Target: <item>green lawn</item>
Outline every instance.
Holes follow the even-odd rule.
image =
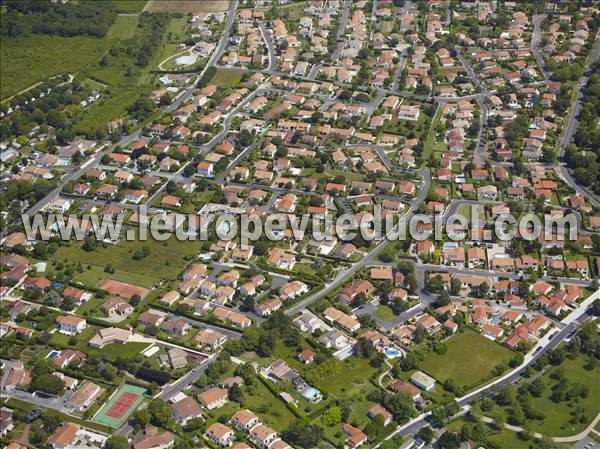
[[[88,314],[90,316],[103,316],[99,308],[108,299],[104,298],[93,298],[88,301],[82,304],[77,308],[76,313],[80,315],[84,315]]]
[[[110,40],[112,38],[125,39],[133,37],[136,28],[139,20],[139,16],[118,16],[115,22],[108,32],[107,36]]]
[[[391,308],[385,305],[378,305],[375,312],[376,317],[382,320],[386,321],[390,321],[396,317],[396,316]]]
[[[421,369],[442,383],[451,378],[458,386],[472,388],[487,380],[496,366],[501,363],[506,363],[514,356],[511,351],[471,330],[467,330],[452,337],[445,342],[447,349],[446,353],[440,355],[429,351],[420,365]]]
[[[195,255],[200,250],[201,241],[179,241],[173,236],[163,243],[150,238],[146,241],[129,241],[123,240],[116,245],[98,246],[93,252],[88,252],[82,249],[80,242],[72,242],[68,245],[59,249],[55,256],[55,260],[73,264],[81,263],[83,267],[83,273],[74,272],[74,278],[94,287],[99,281],[108,277],[146,287],[150,287],[160,280],[175,280],[184,267]],[[134,260],[132,255],[146,246],[150,249],[149,255],[141,260]],[[110,265],[116,270],[115,275],[104,272],[106,265]],[[49,266],[50,274],[57,274],[55,267]],[[92,270],[87,270],[87,265],[92,266]]]
[[[75,347],[88,355],[97,354],[101,355],[106,361],[113,361],[120,357],[123,358],[132,359],[149,346],[149,343],[137,342],[129,342],[124,344],[114,343],[108,344],[101,348],[94,348],[88,345],[88,341],[95,335],[99,328],[97,327],[88,325],[84,331],[75,336],[77,342],[73,345],[70,344],[71,337],[57,332],[53,334],[50,340],[50,345],[59,348]]]
[[[295,416],[291,413],[280,399],[274,396],[260,380],[256,379],[254,386],[244,388],[244,402],[246,406],[259,413],[262,421],[266,424],[281,432],[290,424],[296,420]]]
[[[0,98],[4,99],[21,91],[40,81],[44,81],[53,76],[63,73],[73,73],[93,64],[111,45],[112,39],[101,39],[89,37],[69,37],[32,35],[27,37],[13,38],[3,38],[0,42],[0,55],[2,62],[0,66]]]
[[[219,69],[210,81],[211,84],[214,84],[227,87],[239,83],[243,75],[243,73],[239,71],[228,70],[224,69]]]
[[[531,430],[550,436],[568,436],[576,434],[585,429],[593,419],[600,411],[600,367],[596,367],[591,371],[585,370],[583,366],[586,362],[586,356],[578,355],[574,360],[567,359],[558,367],[553,368],[545,372],[541,378],[546,387],[541,397],[531,399],[532,407],[546,415],[543,421],[530,421]],[[553,402],[550,398],[552,387],[556,382],[550,378],[551,373],[558,369],[563,369],[565,377],[571,384],[575,382],[583,384],[588,387],[589,391],[587,397],[573,403],[564,401],[559,403]],[[571,418],[571,413],[577,405],[582,405],[585,411],[586,422],[573,424],[569,422]]]

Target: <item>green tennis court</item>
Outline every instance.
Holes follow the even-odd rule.
[[[93,418],[93,421],[116,428],[121,427],[128,419],[131,415],[144,400],[146,389],[128,384],[124,384],[116,390]]]

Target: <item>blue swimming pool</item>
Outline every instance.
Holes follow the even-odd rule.
[[[302,392],[302,396],[306,398],[306,399],[310,401],[314,401],[316,399],[320,396],[320,392],[314,388],[312,387],[308,387]]]
[[[60,355],[60,351],[52,350],[46,357],[46,358],[51,359],[53,359],[59,356]]]
[[[395,348],[393,348],[387,347],[389,348],[385,348],[384,351],[383,351],[386,356],[391,359],[399,357],[402,355],[401,351]]]

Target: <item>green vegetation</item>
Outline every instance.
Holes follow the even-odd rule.
[[[471,330],[467,330],[452,337],[443,343],[447,349],[442,355],[432,351],[427,353],[423,361],[419,364],[420,368],[441,382],[451,381],[457,386],[469,389],[478,385],[492,377],[495,367],[501,364],[506,365],[512,357],[511,351]]]
[[[588,187],[596,193],[600,193],[600,187],[597,181],[600,177],[600,126],[598,122],[598,115],[600,111],[600,63],[596,62],[592,67],[593,73],[584,89],[582,107],[577,117],[579,125],[574,136],[574,143],[567,146],[565,154],[565,159],[572,170],[576,181],[584,187]]]
[[[114,24],[110,29],[107,35],[108,38],[127,39],[133,37],[139,20],[139,16],[118,16]]]
[[[123,14],[136,14],[141,12],[146,4],[148,0],[119,0],[115,2],[115,8],[118,13]]]
[[[520,437],[517,433],[507,429],[500,430],[489,424],[479,423],[473,422],[467,418],[458,418],[447,425],[448,430],[460,433],[470,433],[479,444],[483,444],[490,449],[498,448],[523,449],[531,449],[535,448],[537,443],[534,439],[530,438],[526,440]]]
[[[391,308],[385,305],[380,305],[376,308],[375,315],[380,319],[386,321],[390,321],[396,317],[396,315]]]
[[[422,159],[427,165],[430,159],[433,154],[434,150],[434,146],[436,142],[437,126],[441,118],[443,111],[443,107],[438,107],[434,116],[431,122],[423,147],[423,152]]]
[[[239,71],[222,69],[218,69],[213,77],[210,81],[211,84],[215,84],[221,86],[228,87],[239,83],[242,78],[243,73]]]
[[[587,356],[579,355],[572,359],[565,359],[561,365],[546,371],[540,379],[544,387],[543,392],[540,397],[532,397],[531,406],[544,414],[544,419],[532,421],[529,424],[532,431],[536,431],[548,436],[568,436],[576,434],[584,429],[600,411],[600,405],[598,401],[600,397],[600,385],[598,381],[600,374],[600,367],[596,366],[590,371],[583,367],[587,365]],[[569,400],[556,401],[558,394],[558,389],[567,389],[576,383],[583,386],[587,393],[584,398],[569,401]],[[574,417],[579,418],[577,422],[571,422]],[[529,383],[525,380],[521,384]]]
[[[95,423],[85,419],[79,419],[69,415],[53,410],[47,409],[47,413],[57,417],[61,422],[72,422],[80,425],[83,427],[95,430],[102,432],[109,433],[110,431],[109,427],[98,423]],[[34,406],[27,402],[13,398],[9,398],[5,405],[13,409],[21,410],[27,413],[33,410]]]
[[[180,46],[181,42],[188,40],[191,36],[187,16],[182,16],[180,17],[171,17],[166,28],[167,37],[165,41],[158,52],[153,64],[153,68],[155,69],[164,70],[179,69],[182,67],[175,64],[175,59],[168,59],[171,57],[182,52]]]
[[[81,271],[67,269],[66,274],[71,274],[73,279],[85,283],[91,287],[95,287],[99,281],[108,277],[141,286],[150,287],[162,280],[175,280],[183,266],[199,251],[201,242],[197,241],[180,241],[172,237],[163,243],[150,238],[146,241],[121,241],[115,246],[110,245],[100,246],[90,252],[84,250],[78,242],[72,242],[68,245],[60,248],[56,253],[54,261],[61,261],[65,264],[81,265]],[[50,274],[61,276],[61,272],[57,270],[56,265],[49,264],[48,269]],[[146,246],[148,256],[137,260],[133,257],[136,253],[144,251]]]
[[[12,37],[27,36],[31,34],[58,35],[69,37],[87,35],[97,37],[104,37],[117,16],[112,2],[56,2],[22,1],[13,1],[3,2],[3,12],[0,18],[0,32],[3,37]]]
[[[107,39],[101,39],[90,37],[70,37],[33,35],[31,36],[7,39],[3,38],[0,42],[0,58],[3,62],[0,66],[0,76],[2,80],[0,84],[0,98],[4,99],[21,91],[40,81],[44,81],[53,76],[63,73],[74,73],[92,64],[110,47],[111,41]]]

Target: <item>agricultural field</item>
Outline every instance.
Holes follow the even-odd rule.
[[[152,13],[165,12],[199,13],[202,12],[220,12],[227,11],[229,4],[229,0],[206,0],[202,1],[192,0],[149,0],[143,11]]]
[[[467,330],[452,337],[445,342],[447,350],[443,355],[432,352],[427,353],[419,368],[440,382],[444,382],[449,379],[453,380],[458,387],[473,388],[487,380],[497,365],[508,362],[513,356],[512,352],[496,343],[471,330]]]

